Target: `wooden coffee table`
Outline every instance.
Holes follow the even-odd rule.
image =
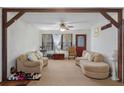
[[[64,54],[53,54],[52,59],[59,60],[64,60]]]

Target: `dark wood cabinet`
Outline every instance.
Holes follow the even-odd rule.
[[[64,54],[53,54],[52,59],[59,60],[64,60]]]

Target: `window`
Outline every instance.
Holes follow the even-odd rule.
[[[53,41],[52,34],[42,34],[42,47],[46,50],[52,50],[53,48]]]
[[[42,34],[42,48],[46,50],[60,49],[64,50],[68,50],[68,48],[72,46],[72,34],[66,34],[60,35],[62,34],[58,35],[60,34]],[[56,48],[54,43],[56,42],[55,41],[59,43],[58,44]],[[55,39],[56,38],[61,38],[59,39]],[[54,38],[55,40],[52,39]],[[60,42],[57,41],[59,40]]]
[[[62,39],[62,49],[64,50],[68,50],[68,48],[72,46],[72,34],[63,34]]]

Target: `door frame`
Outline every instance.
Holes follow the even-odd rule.
[[[32,13],[40,12],[43,13],[49,12],[54,13],[99,13],[103,15],[103,17],[104,17],[108,20],[109,20],[111,24],[112,24],[117,28],[118,32],[118,64],[123,63],[124,59],[122,61],[122,8],[2,8],[2,81],[6,81],[7,79],[7,28],[11,25],[17,20],[25,13],[31,12]],[[18,12],[16,16],[13,17],[13,18],[8,21],[7,20],[7,13],[9,12]],[[108,13],[109,12],[113,12],[117,13],[118,17],[118,20],[117,21],[112,18]],[[118,74],[123,74],[121,73],[120,73]],[[122,66],[122,68],[121,71],[123,68]],[[123,52],[124,54],[124,51]]]

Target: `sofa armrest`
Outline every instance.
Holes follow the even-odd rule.
[[[34,67],[42,65],[41,64],[41,62],[40,61],[36,62],[28,61],[24,61],[26,62],[22,62],[25,67]]]

